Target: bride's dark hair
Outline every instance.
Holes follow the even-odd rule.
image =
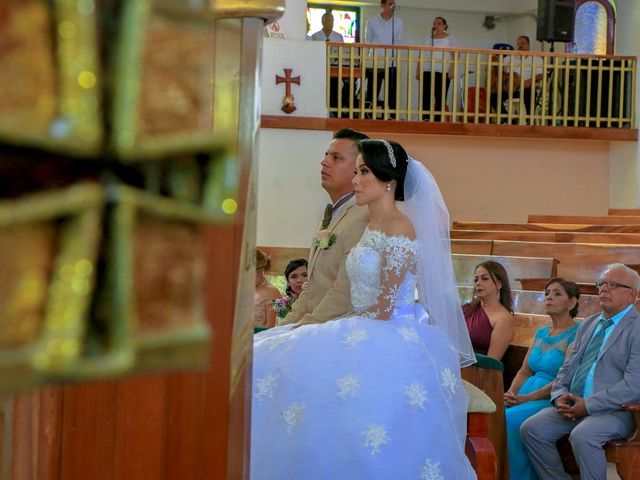
[[[395,200],[404,201],[404,180],[407,172],[408,156],[406,152],[402,146],[396,142],[384,140],[365,139],[358,142],[358,150],[362,156],[364,164],[368,167],[377,179],[383,182],[388,182],[396,179]],[[391,147],[395,161],[395,168],[392,164],[389,151],[387,146]]]

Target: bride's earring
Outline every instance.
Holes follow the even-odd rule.
[[[389,182],[386,186],[386,190],[387,192],[391,191],[391,185]]]

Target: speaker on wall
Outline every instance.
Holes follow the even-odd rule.
[[[575,10],[575,0],[538,0],[537,23],[537,40],[551,42],[573,42]]]

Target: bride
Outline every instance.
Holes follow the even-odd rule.
[[[384,140],[362,140],[360,144],[353,184],[357,203],[369,207],[370,221],[361,239],[346,259],[351,288],[352,312],[347,316],[324,323],[277,327],[255,335],[252,421],[251,478],[268,480],[471,479],[477,478],[465,455],[467,397],[460,380],[459,368],[475,361],[462,314],[451,263],[447,210],[435,180],[421,163],[409,158],[401,145]],[[396,207],[396,200],[403,201],[402,212]],[[417,285],[420,303],[413,300]]]

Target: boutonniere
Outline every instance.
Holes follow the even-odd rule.
[[[323,249],[327,249],[331,247],[336,241],[336,235],[328,230],[324,229],[318,231],[315,236],[314,245],[318,248]]]

